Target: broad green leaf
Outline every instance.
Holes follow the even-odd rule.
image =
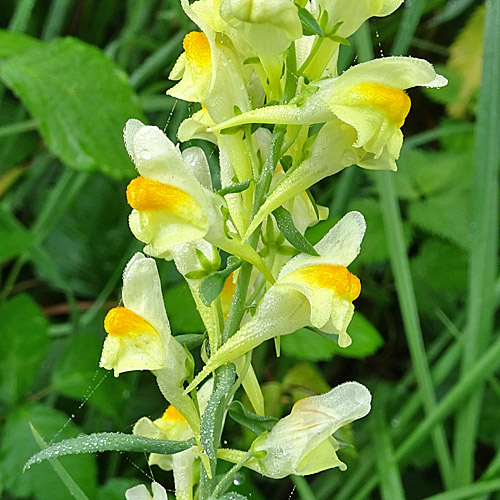
[[[44,241],[43,247],[50,256],[53,265],[66,283],[77,293],[94,298],[105,287],[112,273],[114,273],[118,264],[127,254],[132,256],[134,250],[127,219],[130,209],[125,202],[125,187],[101,175],[91,175],[77,197],[61,219],[57,227]],[[56,286],[61,286],[60,281],[53,282],[54,274],[39,255],[35,265],[38,274]],[[47,198],[47,191],[34,198],[33,204],[43,206]],[[135,249],[139,250],[141,247],[138,243]]]
[[[409,218],[412,223],[424,230],[453,242],[463,249],[469,249],[471,244],[470,238],[471,216],[472,203],[470,190],[466,188],[461,189],[451,189],[442,193],[416,203],[412,203],[409,208]]]
[[[281,348],[284,354],[303,360],[313,361],[328,360],[335,354],[346,357],[361,358],[374,354],[379,347],[383,344],[383,340],[381,336],[372,324],[358,312],[356,311],[348,328],[348,332],[352,339],[352,344],[346,348],[340,348],[335,342],[336,337],[332,334],[332,341],[304,328],[297,331],[290,335],[283,336],[281,339]]]
[[[51,444],[44,449],[30,457],[24,466],[25,470],[31,468],[33,465],[52,458],[58,458],[67,455],[74,455],[108,451],[127,451],[145,453],[174,454],[185,450],[191,447],[195,444],[194,438],[183,441],[173,441],[154,439],[130,434],[103,432],[86,435],[82,435]]]
[[[319,255],[314,248],[309,242],[296,228],[291,215],[284,207],[280,207],[273,211],[273,214],[276,220],[278,227],[289,243],[302,253],[317,256]]]
[[[49,149],[63,160],[66,165],[74,169],[86,171],[97,170],[116,178],[131,177],[135,173],[123,145],[122,130],[128,118],[143,118],[137,99],[122,70],[97,48],[75,39],[66,38],[55,40],[45,45],[30,48],[20,55],[12,57],[0,66],[0,78],[21,99],[32,115],[39,123],[40,129]]]
[[[410,263],[420,313],[434,319],[437,307],[449,314],[455,313],[459,307],[467,293],[468,273],[468,254],[454,245],[438,239],[430,239],[422,244],[417,255],[413,257]]]
[[[19,295],[0,306],[0,359],[0,400],[9,405],[13,405],[28,393],[37,376],[40,365],[44,358],[49,342],[47,329],[48,325],[46,318],[36,303],[28,295]]]
[[[229,405],[228,409],[229,415],[233,420],[249,429],[256,434],[260,434],[264,432],[272,429],[278,420],[277,418],[266,416],[260,416],[246,409],[240,401],[235,400]]]
[[[164,294],[166,308],[171,326],[174,333],[196,333],[203,332],[205,328],[199,314],[187,283],[181,282],[167,288]]]
[[[55,391],[79,401],[84,400],[90,405],[100,409],[104,414],[112,417],[117,421],[121,421],[123,410],[129,391],[124,381],[106,376],[110,373],[100,368],[96,374],[103,342],[92,335],[86,334],[77,334],[71,338],[64,352],[52,372],[52,385]],[[89,392],[94,388],[89,398]],[[102,336],[104,340],[104,330]]]
[[[302,398],[327,392],[331,389],[321,374],[315,366],[306,362],[302,362],[295,365],[287,371],[282,382],[284,390],[291,395],[294,402]]]
[[[73,422],[68,422],[68,417],[64,414],[46,406],[38,405],[27,405],[13,410],[7,419],[1,439],[0,458],[0,469],[4,473],[6,492],[16,498],[35,498],[39,500],[68,500],[72,499],[66,487],[48,463],[34,467],[22,474],[23,467],[27,460],[40,449],[33,436],[29,427],[30,421],[45,440],[49,441],[54,438],[61,439],[76,435],[81,431]],[[95,461],[95,457],[89,455],[77,457],[62,457],[61,463],[88,497],[95,498],[97,473]]]
[[[25,52],[31,49],[37,48],[43,45],[43,42],[24,34],[5,30],[0,30],[0,58],[5,59]]]

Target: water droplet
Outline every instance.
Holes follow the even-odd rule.
[[[148,150],[142,150],[140,154],[140,157],[145,160],[147,160],[151,158],[151,152]]]

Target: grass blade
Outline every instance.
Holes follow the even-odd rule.
[[[477,119],[473,193],[474,201],[474,213],[471,240],[475,242],[471,247],[469,277],[468,322],[465,341],[466,348],[463,352],[462,378],[467,377],[471,368],[475,365],[478,356],[488,348],[493,328],[495,308],[495,280],[498,274],[498,215],[500,150],[498,144],[498,132],[500,126],[500,53],[497,49],[500,45],[500,2],[488,0],[486,6],[483,65],[483,72],[479,98],[479,110]],[[459,413],[455,430],[454,448],[456,469],[455,474],[455,485],[464,485],[472,483],[474,468],[474,453],[484,388],[481,384],[468,403]]]
[[[56,458],[50,462],[50,463],[54,470],[62,481],[66,486],[71,495],[77,500],[89,500],[88,498],[71,476]],[[46,443],[42,437],[30,422],[30,428],[35,439],[40,447],[40,448],[44,449],[46,447]]]

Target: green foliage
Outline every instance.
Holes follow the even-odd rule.
[[[348,332],[352,339],[352,344],[346,348],[340,348],[335,342],[333,336],[331,340],[317,334],[309,329],[303,328],[292,334],[282,337],[281,342],[281,348],[286,355],[299,359],[310,361],[317,361],[328,360],[336,354],[347,357],[358,358],[363,358],[374,354],[383,344],[383,340],[380,334],[372,324],[365,318],[360,313],[356,312],[349,327]]]
[[[0,361],[0,401],[8,405],[13,405],[23,398],[30,390],[37,376],[41,364],[45,356],[49,342],[47,327],[47,321],[37,304],[28,295],[20,295],[0,305],[0,350],[2,354]]]
[[[40,450],[30,430],[30,421],[46,440],[67,438],[78,433],[80,429],[72,422],[68,421],[68,417],[62,413],[44,405],[26,405],[18,408],[10,414],[3,429],[2,442],[0,450],[0,468],[5,479],[5,489],[11,496],[24,498],[32,496],[38,500],[48,500],[56,498],[63,500],[72,498],[64,485],[48,463],[38,465],[22,474],[20,472],[27,460]],[[96,490],[97,470],[94,456],[71,456],[62,458],[61,463],[71,474],[73,478],[89,498],[94,498]]]
[[[68,439],[51,444],[32,456],[26,463],[24,467],[25,470],[30,469],[33,465],[49,459],[56,458],[67,455],[74,455],[108,451],[128,451],[152,453],[167,454],[174,454],[185,450],[194,445],[194,439],[179,441],[172,441],[157,439],[153,439],[141,436],[121,433],[96,433],[88,435],[81,435],[75,438]]]
[[[105,370],[96,370],[102,348],[102,340],[93,335],[82,333],[72,336],[69,341],[57,364],[52,372],[52,386],[58,393],[74,399],[78,402],[83,400],[87,401],[89,405],[97,408],[105,415],[113,417],[117,422],[121,422],[123,409],[128,390],[124,381],[120,379],[113,380]],[[95,383],[99,384],[95,391],[89,394],[89,388]]]
[[[188,286],[185,282],[180,282],[166,289],[164,296],[166,308],[170,321],[172,329],[174,333],[198,333],[204,331],[204,326]]]
[[[129,117],[143,118],[137,100],[127,81],[126,75],[99,50],[78,40],[69,38],[56,40],[46,45],[34,44],[18,55],[11,57],[0,66],[0,79],[18,95],[39,124],[41,132],[49,148],[71,168],[84,171],[98,170],[115,178],[132,177],[133,170],[122,143],[121,130]]]

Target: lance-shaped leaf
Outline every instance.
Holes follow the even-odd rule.
[[[236,422],[246,427],[256,434],[260,434],[266,431],[270,431],[274,426],[278,420],[277,418],[266,416],[258,415],[246,409],[240,401],[234,401],[229,405],[228,410],[229,416]]]
[[[255,316],[228,340],[207,362],[205,366],[185,391],[190,391],[218,367],[237,358],[271,338],[292,333],[300,328],[307,326],[318,328],[327,333],[338,335],[338,344],[342,347],[346,347],[352,342],[346,331],[354,312],[353,301],[360,295],[361,287],[359,279],[348,271],[346,267],[352,262],[359,252],[366,225],[363,216],[358,212],[350,212],[325,235],[314,247],[319,256],[300,254],[293,258],[284,265],[275,284],[265,293],[257,309]]]
[[[306,254],[318,256],[318,254],[312,245],[296,228],[291,215],[284,207],[278,207],[272,212],[276,220],[278,227],[288,241],[299,251]]]
[[[35,464],[47,459],[58,458],[65,455],[111,451],[128,451],[145,453],[173,454],[178,453],[195,445],[195,440],[191,439],[182,441],[167,441],[120,433],[108,433],[104,432],[81,436],[55,443],[42,450],[29,459],[23,468],[26,469]]]
[[[243,261],[231,255],[228,259],[226,268],[220,271],[217,271],[204,278],[199,287],[199,294],[205,306],[208,306],[219,296],[223,289],[226,281],[230,277],[231,273],[240,267]]]

